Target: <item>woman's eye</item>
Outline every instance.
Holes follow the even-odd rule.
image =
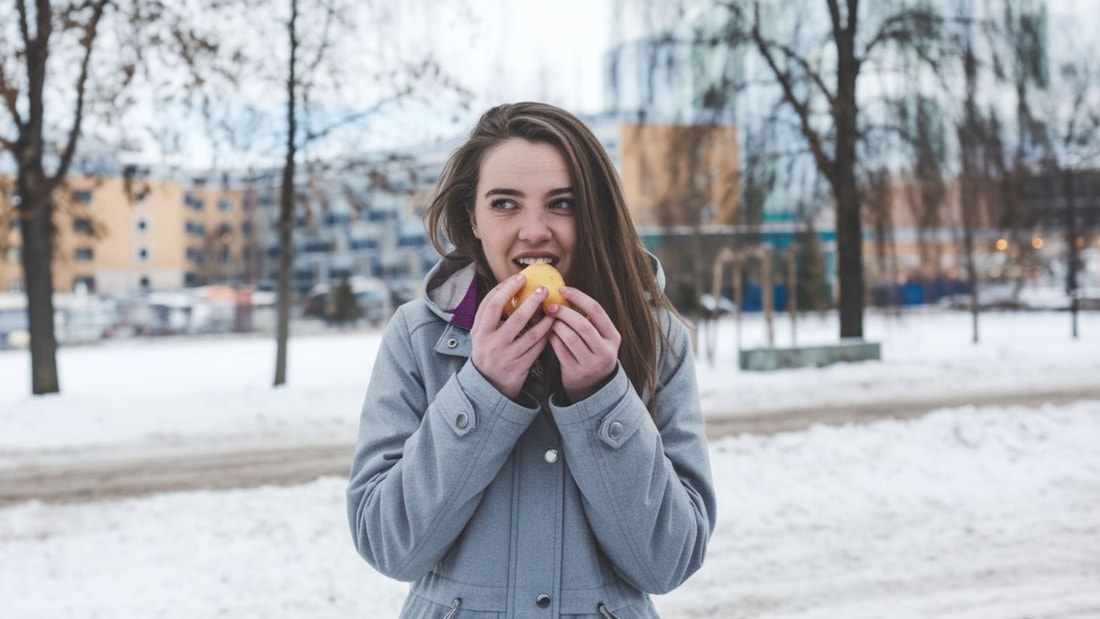
[[[513,200],[503,198],[499,198],[491,201],[491,208],[499,210],[510,210],[518,207]]]
[[[573,203],[572,199],[562,199],[552,202],[548,207],[553,210],[573,210]]]

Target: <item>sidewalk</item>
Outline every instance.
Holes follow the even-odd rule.
[[[217,490],[273,485],[296,485],[327,476],[346,477],[354,447],[351,442],[262,444],[228,442],[220,444],[193,444],[157,449],[90,449],[22,455],[17,462],[0,463],[0,507],[30,500],[67,503],[188,490]],[[749,415],[711,413],[707,415],[707,435],[712,439],[738,434],[766,435],[801,430],[816,424],[835,425],[917,417],[938,409],[976,406],[1037,408],[1047,404],[1059,405],[1082,400],[1100,400],[1100,385],[1065,390],[963,397],[947,396],[775,410]]]

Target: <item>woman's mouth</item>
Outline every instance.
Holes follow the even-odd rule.
[[[522,267],[526,267],[538,263],[545,263],[553,266],[557,263],[556,259],[549,257],[522,257],[514,260],[514,262]]]

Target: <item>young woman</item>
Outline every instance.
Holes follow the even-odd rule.
[[[349,521],[358,552],[388,577],[412,582],[402,618],[658,617],[647,594],[672,591],[701,566],[715,517],[715,502],[689,335],[662,292],[663,274],[636,234],[612,162],[590,130],[569,112],[540,103],[518,103],[491,108],[446,164],[426,220],[434,246],[445,256],[427,277],[425,297],[402,306],[388,324],[367,391],[347,496]],[[564,275],[563,303],[540,309],[548,291],[541,287],[505,320],[501,310],[523,286],[522,268],[534,262],[550,262]]]

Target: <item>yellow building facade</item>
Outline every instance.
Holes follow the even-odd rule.
[[[736,130],[733,126],[711,125],[665,125],[624,123],[620,127],[620,164],[625,197],[637,225],[642,228],[719,225],[732,225],[736,223],[740,196],[738,143]]]
[[[243,199],[244,191],[201,183],[114,177],[103,178],[73,177],[55,194],[53,279],[55,292],[84,291],[102,294],[124,294],[145,291],[177,289],[193,285],[244,281],[247,277],[247,266],[253,248],[250,215]],[[0,225],[6,233],[0,251],[0,291],[20,291],[25,288],[19,254],[22,244],[15,207],[7,200],[0,215]]]

